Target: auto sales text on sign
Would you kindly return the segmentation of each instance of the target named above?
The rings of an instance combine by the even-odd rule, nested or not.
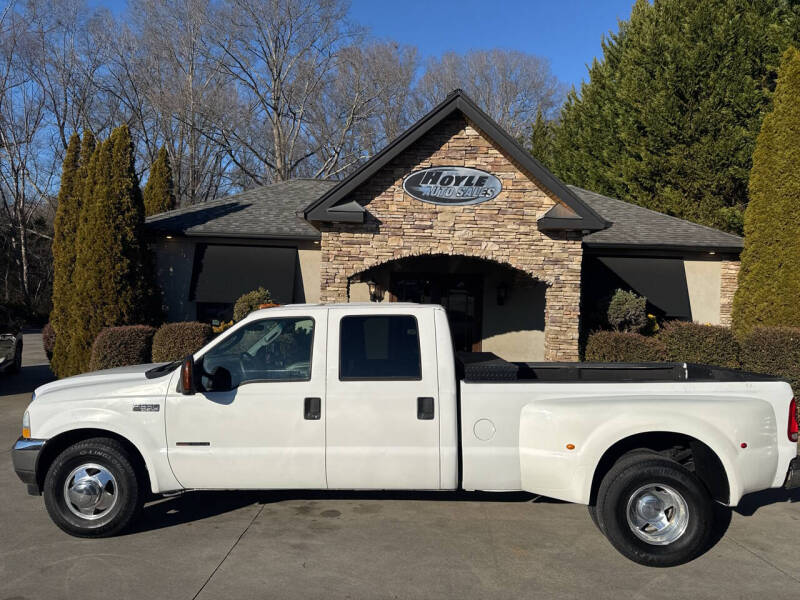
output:
[[[467,205],[481,203],[495,198],[502,189],[502,184],[497,177],[479,169],[454,166],[445,166],[441,167],[433,167],[413,172],[404,179],[403,186],[406,193],[420,201],[442,205]]]

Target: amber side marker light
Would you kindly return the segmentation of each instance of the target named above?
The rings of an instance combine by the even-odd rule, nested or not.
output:
[[[795,398],[793,398],[790,403],[789,407],[788,436],[789,440],[796,443],[798,440],[798,431],[799,429],[797,417],[797,403]]]
[[[571,443],[570,443],[566,445],[566,448],[569,450],[573,450],[575,449],[575,445]]]
[[[26,411],[23,416],[22,427],[22,438],[28,439],[31,438],[30,421],[30,417],[28,412]]]

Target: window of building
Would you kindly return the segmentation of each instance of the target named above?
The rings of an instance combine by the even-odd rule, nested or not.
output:
[[[408,315],[376,315],[374,316],[350,316],[342,318],[340,325],[340,380],[421,380],[421,364],[418,325],[415,317]]]

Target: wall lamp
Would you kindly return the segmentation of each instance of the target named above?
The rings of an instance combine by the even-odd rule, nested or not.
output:
[[[368,287],[371,302],[381,302],[384,297],[384,291],[382,287],[377,283],[371,279],[365,282]]]

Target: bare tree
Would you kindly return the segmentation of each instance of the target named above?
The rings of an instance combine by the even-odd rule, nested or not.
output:
[[[16,271],[16,277],[22,301],[29,302],[34,300],[41,286],[32,286],[29,237],[34,236],[48,236],[33,223],[41,215],[55,176],[52,157],[51,136],[48,127],[47,98],[42,89],[26,70],[34,42],[26,18],[12,7],[3,16],[0,26],[0,207],[4,214],[6,244]],[[10,284],[6,275],[4,295],[8,299]]]
[[[235,166],[255,183],[289,179],[316,156],[324,145],[336,146],[343,130],[349,126],[347,118],[337,131],[315,131],[309,114],[323,96],[345,47],[356,40],[361,32],[346,21],[347,5],[340,0],[231,0],[214,15],[215,33],[213,55],[219,59],[221,67],[234,83],[237,91],[239,122],[220,131],[219,140],[227,149]],[[352,106],[350,112],[357,113],[360,107]]]
[[[552,73],[549,63],[545,58],[517,51],[494,49],[472,51],[465,54],[447,53],[440,58],[430,58],[418,85],[419,110],[427,110],[444,99],[452,89],[461,88],[515,138],[524,135],[535,118],[538,109],[546,116],[550,116],[561,103],[565,90],[556,77]]]
[[[56,133],[55,159],[61,161],[72,132],[88,128],[98,132],[110,126],[107,117],[99,108],[96,82],[104,65],[103,57],[92,30],[93,15],[82,0],[65,0],[54,3],[48,0],[27,0],[23,14],[29,33],[30,44],[25,56],[27,73],[44,94],[49,123]]]
[[[365,45],[354,45],[340,50],[330,82],[322,89],[320,98],[309,109],[309,131],[320,150],[309,164],[309,175],[315,177],[335,177],[348,172],[380,149],[407,127],[410,121],[411,86],[417,64],[417,49],[390,42],[372,42]]]

